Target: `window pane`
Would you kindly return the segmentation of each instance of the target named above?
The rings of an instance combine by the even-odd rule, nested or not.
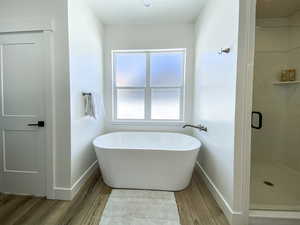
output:
[[[127,87],[125,86],[134,87],[141,87],[145,86],[146,76],[146,54],[144,53],[116,53],[115,55],[116,65],[115,63],[116,77],[116,85],[119,87]]]
[[[150,54],[150,58],[151,82],[151,86],[180,86],[182,83],[183,79],[184,57],[184,53],[180,52],[168,52],[164,53],[152,53]]]
[[[174,120],[179,120],[180,118],[180,89],[176,88],[177,89],[152,89],[151,93],[152,93],[151,117],[151,119],[155,119]]]
[[[117,92],[117,119],[144,119],[144,95],[145,97],[144,89],[130,89],[132,90],[126,89],[118,89]]]

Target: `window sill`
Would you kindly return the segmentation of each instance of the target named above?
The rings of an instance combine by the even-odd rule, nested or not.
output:
[[[120,126],[124,125],[129,126],[182,126],[186,123],[183,121],[148,121],[143,121],[125,120],[115,120],[110,123],[113,125]]]

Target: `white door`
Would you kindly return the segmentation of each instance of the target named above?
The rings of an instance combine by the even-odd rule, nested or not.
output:
[[[0,192],[20,194],[27,194],[41,196],[45,196],[46,192],[46,177],[45,168],[46,160],[45,158],[46,154],[45,129],[42,122],[37,126],[38,121],[44,121],[45,119],[45,69],[45,58],[43,34],[38,32],[30,33],[18,33],[0,34],[0,75],[1,79],[0,92],[0,126],[1,130],[0,139]]]

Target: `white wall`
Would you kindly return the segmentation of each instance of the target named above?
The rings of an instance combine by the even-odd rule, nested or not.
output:
[[[237,208],[235,202],[234,172],[235,144],[235,116],[237,65],[238,23],[239,1],[235,0],[225,1],[209,0],[201,12],[196,25],[196,41],[195,64],[194,99],[194,111],[193,124],[202,124],[208,127],[208,133],[200,132],[195,130],[194,135],[201,140],[203,146],[200,151],[199,160],[201,167],[210,179],[227,205],[230,214]],[[220,48],[230,47],[232,51],[228,54],[219,55]]]
[[[73,185],[80,177],[96,160],[95,153],[92,144],[92,139],[104,132],[104,119],[103,98],[103,45],[102,41],[103,35],[103,30],[102,25],[85,2],[81,0],[73,0],[69,2],[68,14],[69,24],[69,37],[70,59],[70,85],[71,107],[71,184]],[[93,93],[97,101],[97,119],[92,118],[84,115],[84,108],[82,92],[89,92]]]
[[[54,143],[55,157],[55,185],[59,187],[69,187],[70,185],[70,133],[70,117],[69,84],[68,54],[67,15],[67,0],[53,0],[49,1],[45,0],[29,0],[25,1],[11,0],[2,0],[0,4],[0,19],[1,23],[12,24],[21,24],[27,21],[34,23],[35,21],[39,24],[44,21],[48,23],[52,21],[55,27],[55,31],[53,32],[54,62],[54,83],[55,89],[54,93],[55,107],[55,116],[56,118],[54,126],[55,130],[55,138],[56,142]]]
[[[183,125],[171,126],[143,126],[121,125],[112,125],[111,98],[112,98],[111,81],[111,50],[134,49],[159,49],[182,48],[187,48],[187,57],[186,80],[187,81],[186,92],[187,99],[186,106],[186,120],[187,122],[191,120],[192,97],[193,81],[194,50],[194,24],[174,24],[172,25],[109,25],[105,26],[105,104],[107,119],[106,127],[108,131],[125,130],[163,130],[168,131],[191,132],[188,129],[184,130],[180,127]]]

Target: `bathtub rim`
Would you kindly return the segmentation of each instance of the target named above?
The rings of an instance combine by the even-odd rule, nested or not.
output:
[[[95,149],[107,151],[108,150],[125,150],[132,151],[136,150],[137,151],[158,151],[183,152],[195,151],[199,151],[202,146],[202,145],[201,141],[194,137],[189,135],[177,132],[171,132],[153,131],[116,131],[112,132],[109,132],[98,136],[94,138],[92,143],[94,147],[95,151],[97,150]],[[106,135],[112,134],[116,134],[117,133],[156,133],[173,134],[177,134],[185,136],[189,138],[191,138],[198,142],[199,147],[193,148],[173,149],[163,148],[159,149],[143,148],[136,148],[116,147],[112,147],[100,146],[96,144],[95,143],[97,138],[102,137]]]

